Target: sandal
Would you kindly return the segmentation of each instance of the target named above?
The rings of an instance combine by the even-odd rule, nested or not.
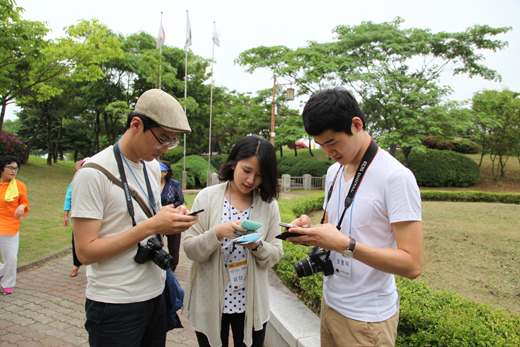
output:
[[[70,273],[70,277],[76,277],[78,275],[79,267],[77,266],[73,266],[73,267]]]

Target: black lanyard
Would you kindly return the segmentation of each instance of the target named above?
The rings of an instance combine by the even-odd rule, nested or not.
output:
[[[117,145],[114,145],[113,148],[120,175],[127,204],[128,211],[132,220],[132,224],[135,228],[136,224],[134,217],[134,210],[132,201],[132,197],[129,189],[124,168],[122,161],[122,155]],[[142,165],[149,197],[153,196],[150,183],[148,177],[145,163],[141,160]],[[156,214],[153,208],[152,209],[152,214]]]
[[[368,167],[371,163],[377,153],[378,149],[377,145],[373,139],[371,139],[371,142],[364,155],[357,169],[350,187],[349,192],[345,200],[344,208],[337,226],[335,227],[339,230],[341,230],[341,225],[345,214],[347,210],[351,205],[353,201],[355,195],[366,172]],[[332,193],[337,177],[343,166],[341,166],[336,175],[327,195],[327,200],[325,210],[321,222],[322,225],[325,219],[325,215]],[[342,194],[339,191],[338,194]]]

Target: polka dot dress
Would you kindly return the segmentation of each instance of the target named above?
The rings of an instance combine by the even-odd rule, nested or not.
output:
[[[231,282],[229,280],[225,292],[225,297],[223,313],[228,314],[241,313],[245,312],[246,289],[241,289],[234,291],[231,286]],[[236,262],[247,259],[247,249],[241,246],[236,246],[233,252],[233,246],[223,247],[230,242],[230,239],[225,238],[221,245],[222,252],[226,267],[227,269],[227,264]],[[231,205],[231,221],[242,221],[247,220],[249,209],[242,211],[237,210]],[[229,209],[230,205],[227,199],[225,197],[224,200],[221,222],[225,223],[230,221],[229,216]]]

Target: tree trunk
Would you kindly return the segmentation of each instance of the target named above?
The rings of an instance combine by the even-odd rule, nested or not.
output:
[[[482,151],[479,163],[479,167],[481,167],[484,155],[485,155],[484,151]]]
[[[94,149],[95,153],[98,153],[99,151],[99,143],[100,125],[100,112],[96,111],[95,129],[94,130],[95,134],[94,139]]]
[[[52,166],[53,153],[53,149],[51,133],[51,119],[50,114],[47,110],[46,114],[47,124],[47,148],[48,152],[47,161],[47,165]]]
[[[283,146],[280,145],[279,149],[280,151],[280,157],[283,157]],[[520,162],[520,159],[519,160]]]
[[[25,154],[23,159],[21,160],[26,164],[29,158],[30,150],[32,146],[32,144],[37,137],[41,128],[45,114],[43,112],[39,119],[38,124],[35,130],[34,131],[32,136],[28,143],[27,142]]]
[[[2,130],[4,119],[6,111],[7,101],[4,99],[1,104],[0,119],[0,130]]]
[[[297,157],[297,151],[296,144],[294,144],[295,157]]]
[[[395,144],[393,144],[389,146],[390,148],[389,153],[395,158],[397,147],[397,145]]]
[[[405,159],[405,167],[408,167],[408,158],[410,153],[410,149],[404,149],[403,147],[403,152]]]
[[[59,151],[59,143],[61,134],[62,126],[62,122],[63,118],[60,118],[60,124],[56,141],[56,147],[54,153],[54,161],[55,165],[57,163],[57,159]]]

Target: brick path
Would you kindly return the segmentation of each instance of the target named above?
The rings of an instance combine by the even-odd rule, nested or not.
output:
[[[88,346],[88,336],[84,328],[85,318],[84,308],[86,280],[85,267],[81,267],[77,277],[71,278],[69,274],[72,267],[72,256],[69,252],[66,256],[51,260],[42,266],[32,268],[18,273],[17,284],[14,289],[14,293],[10,295],[0,295],[0,347],[14,346],[23,347],[31,347],[48,346],[55,347]],[[166,346],[198,346],[195,333],[193,329],[184,316],[180,315],[184,329],[174,329],[168,333]],[[176,270],[176,276],[184,289],[189,269],[190,262],[181,250],[180,262]]]

